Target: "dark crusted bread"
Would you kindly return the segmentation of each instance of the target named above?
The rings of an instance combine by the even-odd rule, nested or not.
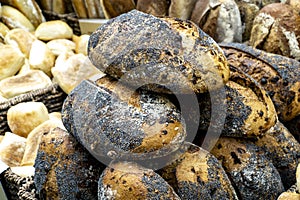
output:
[[[251,47],[244,44],[233,43],[231,44],[220,44],[221,48],[223,49],[229,64],[239,69],[248,74],[260,84],[263,89],[267,91],[273,102],[280,120],[283,122],[291,120],[300,114],[300,62],[290,58],[265,52]]]
[[[216,95],[212,96],[212,93],[198,94],[200,113],[199,134],[204,134],[207,130],[209,126],[221,127],[223,136],[251,138],[256,137],[260,135],[264,135],[266,131],[270,129],[277,121],[278,119],[275,108],[272,101],[263,88],[250,76],[242,71],[234,67],[231,67],[231,75],[230,79],[226,84],[224,89],[226,94],[226,102],[222,103],[224,97]],[[225,118],[224,125],[220,122],[215,120],[219,111],[217,109],[212,116],[212,100],[221,105],[225,104],[226,109],[223,112]],[[193,141],[197,144],[201,141]]]
[[[92,200],[97,199],[97,182],[99,177],[105,166],[99,162],[80,144],[76,140],[71,134],[59,128],[56,128],[43,136],[40,144],[36,160],[34,166],[35,168],[34,183],[36,187],[39,199],[57,199],[72,200],[76,199],[87,200]]]
[[[162,199],[175,200],[181,200],[174,191],[173,189],[165,180],[152,170],[143,167],[135,163],[129,162],[123,161],[125,162],[119,162],[113,163],[105,169],[99,179],[98,186],[98,199],[105,200],[112,200],[110,199],[119,200],[139,199],[142,200]]]
[[[277,170],[274,166],[264,155],[262,151],[255,145],[247,140],[240,139],[227,137],[220,137],[214,148],[212,149],[211,153],[221,162],[224,169],[227,173],[233,185],[236,190],[239,199],[251,199],[255,200],[260,199],[275,199],[284,191],[284,187],[282,183],[280,175]]]
[[[226,199],[231,200],[238,199],[229,179],[226,173],[219,162],[212,154],[205,150],[191,143],[187,142],[181,149],[181,155],[175,160],[171,163],[156,172],[159,174],[173,187],[182,200],[187,200],[196,199],[201,200],[212,199],[216,200],[221,199]]]
[[[186,137],[185,124],[178,109],[166,98],[160,95],[143,90],[134,91],[108,76],[105,76],[94,82],[86,80],[82,82],[69,94],[64,103],[62,111],[62,119],[66,129],[76,137],[96,158],[101,159],[106,157],[138,160],[164,156],[178,149]]]
[[[297,166],[300,160],[300,144],[283,124],[279,120],[275,125],[268,130],[265,135],[256,139],[254,143],[258,146],[262,148],[265,153],[265,156],[270,160],[271,160],[274,165],[280,174],[283,183],[286,189],[290,188],[296,181],[295,173],[296,173]]]
[[[169,92],[170,89],[173,93],[189,93],[194,92],[198,93],[222,87],[229,77],[229,69],[224,55],[217,43],[196,25],[190,21],[185,21],[174,18],[160,18],[135,10],[117,17],[100,26],[97,30],[92,33],[88,45],[88,55],[91,61],[98,69],[115,78],[120,78],[128,84],[137,87],[147,85],[148,90],[157,90],[160,92]],[[158,84],[169,89],[156,88]]]

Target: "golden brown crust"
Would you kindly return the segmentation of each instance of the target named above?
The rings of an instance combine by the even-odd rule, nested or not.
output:
[[[105,169],[100,177],[99,181],[98,192],[98,199],[114,199],[118,200],[133,199],[163,199],[178,200],[180,199],[176,194],[170,185],[161,177],[153,171],[149,169],[144,168],[140,166],[135,163],[125,162],[121,162],[117,163],[114,163]]]
[[[238,199],[229,179],[226,174],[222,167],[216,158],[211,154],[205,150],[197,146],[190,143],[185,143],[181,150],[182,151],[180,156],[176,158],[176,160],[159,170],[158,172],[175,190],[179,195],[181,199]]]
[[[299,76],[300,63],[293,59],[259,50],[243,44],[220,44],[221,48],[223,49],[227,59],[230,64],[248,74],[259,83],[264,90],[268,93],[273,102],[280,120],[284,122],[291,120],[297,116],[300,112],[299,91],[300,87]]]

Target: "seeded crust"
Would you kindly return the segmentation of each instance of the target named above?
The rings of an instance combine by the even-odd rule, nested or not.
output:
[[[221,162],[223,167],[237,192],[239,199],[276,199],[284,190],[284,188],[279,174],[277,170],[274,166],[260,151],[258,147],[248,141],[234,138],[226,137],[220,137],[214,148],[212,149],[211,153]]]
[[[91,200],[97,199],[97,185],[98,178],[105,167],[88,153],[89,152],[85,149],[76,141],[74,137],[67,132],[59,128],[55,128],[50,132],[44,135],[40,144],[36,160],[34,165],[35,169],[34,183],[36,187],[39,199],[59,199],[72,200],[74,199]]]
[[[259,84],[248,75],[238,69],[231,67],[231,75],[230,79],[225,86],[226,98],[225,107],[226,105],[226,110],[224,111],[225,119],[224,125],[218,124],[219,122],[214,120],[215,116],[211,116],[211,98],[209,93],[202,94],[198,95],[200,112],[199,131],[196,139],[193,143],[201,144],[201,135],[205,134],[209,126],[224,127],[222,130],[222,135],[225,136],[236,137],[251,138],[263,135],[277,122],[277,117],[275,108],[271,100],[264,90],[259,85]],[[215,101],[222,105],[223,103],[221,99],[212,99]],[[219,97],[214,95],[214,98],[218,98]],[[216,115],[221,113],[215,112]]]
[[[161,169],[157,171],[175,190],[182,200],[199,199],[199,200],[203,199],[238,199],[229,179],[228,178],[224,170],[216,158],[211,154],[205,150],[191,143],[186,142],[184,146],[181,148],[182,154],[174,161],[168,165]]]
[[[172,187],[161,177],[158,174],[151,170],[143,167],[134,163],[123,161],[125,162],[120,162],[114,163],[105,169],[99,179],[98,184],[98,199],[105,200],[112,200],[110,199],[119,200],[135,199],[144,200],[158,199],[181,200],[174,191]]]
[[[260,137],[256,140],[255,139],[255,144],[263,149],[265,153],[264,154],[274,165],[278,171],[280,175],[285,188],[285,189],[289,189],[296,181],[295,173],[296,173],[297,166],[300,160],[300,145],[299,143],[282,123],[279,120],[273,127],[268,130],[264,136]]]
[[[95,82],[89,81],[84,81],[76,87],[66,99],[63,106],[62,113],[62,119],[66,129],[76,137],[96,158],[101,159],[104,157],[134,159],[146,159],[154,157],[160,157],[178,149],[186,137],[185,124],[182,120],[179,110],[166,98],[157,94],[148,92],[144,90],[134,91],[108,76],[99,79]]]
[[[300,97],[299,93],[300,89],[300,62],[290,58],[265,52],[243,44],[232,43],[230,44],[220,44],[220,46],[223,50],[230,65],[235,67],[248,74],[258,82],[264,90],[266,90],[273,102],[280,120],[284,122],[291,120],[300,114]]]
[[[190,21],[185,21],[174,18],[159,18],[134,10],[109,21],[101,26],[91,34],[88,46],[88,55],[93,64],[99,69],[109,75],[117,79],[122,78],[127,83],[132,86],[140,87],[148,84],[147,89],[161,92],[170,93],[170,89],[173,93],[189,93],[194,92],[198,93],[203,92],[221,87],[229,79],[229,69],[224,55],[217,43]],[[169,89],[169,90],[158,88],[157,84]]]

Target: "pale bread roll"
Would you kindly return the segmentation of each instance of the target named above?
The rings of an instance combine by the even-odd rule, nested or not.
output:
[[[31,69],[29,62],[29,59],[25,58],[24,64],[23,64],[17,74],[19,75],[24,74],[30,71]]]
[[[62,120],[52,118],[42,123],[36,127],[28,134],[27,139],[25,150],[23,158],[21,162],[21,166],[32,166],[34,165],[38,150],[42,137],[44,134],[49,132],[55,128],[58,127],[64,130],[66,130],[62,122]]]
[[[20,49],[20,51],[27,57],[25,58],[29,58],[29,55],[32,44],[36,39],[36,38],[33,33],[30,32],[26,30],[20,28],[16,28],[11,30],[6,34],[5,39],[5,43],[10,44]]]
[[[300,198],[300,194],[293,192],[284,192],[276,199],[279,200],[299,200]]]
[[[2,35],[2,37],[5,37],[6,33],[10,30],[4,23],[0,22],[0,35]],[[0,15],[1,17],[1,13]]]
[[[47,46],[51,51],[53,54],[57,56],[62,53],[66,51],[74,51],[76,46],[76,45],[73,41],[66,39],[55,39],[48,42],[47,41]]]
[[[54,65],[55,61],[55,56],[45,43],[39,40],[35,40],[32,44],[29,57],[29,63],[32,69],[42,70],[45,73],[50,77],[52,77],[51,70],[51,69]]]
[[[75,40],[76,47],[75,50],[76,53],[81,53],[86,56],[87,56],[88,41],[89,41],[90,36],[86,34],[82,34],[84,35],[79,36],[77,40]]]
[[[1,18],[5,25],[6,24],[10,29],[17,28],[21,28],[30,31],[34,31],[35,29],[34,25],[30,22],[28,18],[18,10],[16,8],[9,6],[6,5],[2,6],[2,14]]]
[[[21,74],[6,78],[0,81],[0,93],[2,93],[3,97],[7,98],[11,98],[16,96],[22,94],[35,90],[45,88],[53,84],[51,80],[43,71],[39,70],[30,70],[26,72]]]
[[[11,171],[21,177],[27,177],[34,176],[35,170],[36,169],[32,166],[17,166],[15,167],[11,167]]]
[[[50,120],[55,119],[53,120],[57,119],[61,120],[62,119],[62,115],[61,112],[52,112],[50,113],[49,114],[49,118]]]
[[[0,48],[0,80],[2,80],[8,77],[10,77],[16,74],[24,63],[25,59],[24,55],[16,48],[11,45],[1,45]]]
[[[28,134],[36,127],[42,123],[49,119],[48,112],[48,111],[45,105],[41,102],[23,102],[15,105],[9,108],[7,112],[7,122],[9,127],[12,132],[20,136],[27,138]]]
[[[87,56],[85,56],[82,54],[75,54],[67,58],[66,54],[61,56],[66,58],[64,61],[60,58],[58,58],[55,65],[51,70],[53,77],[54,81],[58,83],[65,93],[69,94],[82,80],[87,79],[92,76],[98,74],[104,74],[94,66],[90,61]]]
[[[15,166],[19,166],[23,156],[25,150],[26,142],[26,138],[20,136],[10,132],[6,132],[0,144],[0,160],[1,160],[9,166],[11,167]]]
[[[71,39],[73,34],[73,31],[71,27],[65,22],[61,20],[52,20],[54,21],[49,21],[41,23],[37,28],[35,32],[35,36],[39,39],[42,40],[47,41],[55,39]]]
[[[7,101],[9,99],[4,98],[1,94],[0,92],[0,103],[3,102]],[[1,135],[0,134],[0,139],[1,139]],[[1,140],[0,141],[1,143]]]

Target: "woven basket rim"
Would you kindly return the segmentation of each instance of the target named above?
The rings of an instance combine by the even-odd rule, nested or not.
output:
[[[52,83],[50,86],[43,88],[29,91],[29,92],[22,94],[16,96],[5,101],[0,102],[0,110],[6,109],[11,106],[24,101],[27,101],[34,98],[34,96],[42,95],[43,94],[53,91],[57,90],[59,86],[57,83]]]

